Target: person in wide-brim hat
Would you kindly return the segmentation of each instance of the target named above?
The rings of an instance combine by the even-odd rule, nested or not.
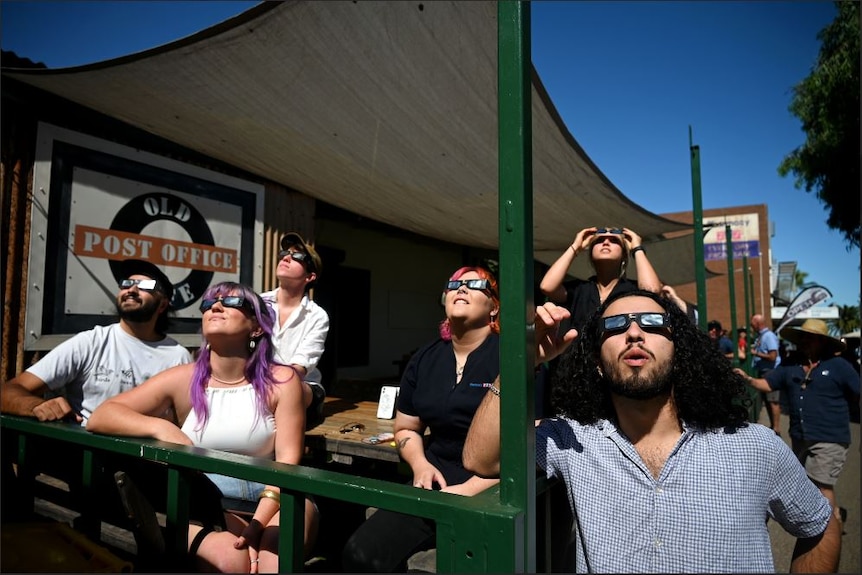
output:
[[[829,335],[828,326],[825,321],[816,319],[808,319],[800,326],[788,327],[781,330],[780,335],[783,338],[798,346],[798,345],[808,338],[815,338],[819,340],[824,349],[831,353],[839,353],[845,350],[846,345],[840,340]]]

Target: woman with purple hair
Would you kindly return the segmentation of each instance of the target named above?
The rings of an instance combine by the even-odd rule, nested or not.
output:
[[[497,283],[491,273],[480,267],[461,267],[449,279],[441,296],[447,318],[440,324],[439,338],[419,349],[411,358],[402,377],[394,427],[396,443],[401,457],[410,467],[413,475],[411,483],[415,488],[441,491],[466,496],[473,496],[496,484],[499,480],[481,478],[463,468],[462,452],[466,435],[476,409],[487,393],[499,393],[492,383],[499,374],[499,317],[500,303]],[[435,528],[432,521],[387,510],[378,510],[353,533],[343,550],[343,572],[407,572],[406,561],[413,553],[435,547]]]
[[[153,438],[165,441],[275,459],[282,463],[299,464],[304,448],[305,407],[311,392],[292,368],[275,362],[271,338],[273,320],[266,305],[252,289],[238,283],[224,282],[210,287],[203,296],[201,306],[203,340],[195,363],[179,366],[157,374],[138,387],[106,401],[97,408],[88,422],[87,429],[96,433]],[[196,524],[189,525],[189,550],[201,570],[229,572],[276,572],[278,567],[279,488],[212,474],[208,475],[225,497],[259,500],[251,520],[247,521],[235,513],[225,512],[224,530],[219,532]],[[318,516],[314,503],[307,499],[305,518],[305,549],[309,551],[316,535]],[[160,415],[171,409],[176,415],[179,426]]]

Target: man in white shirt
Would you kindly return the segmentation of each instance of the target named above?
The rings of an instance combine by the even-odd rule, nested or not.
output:
[[[317,365],[323,352],[329,328],[329,317],[326,311],[309,298],[308,292],[318,279],[322,266],[321,260],[316,250],[297,233],[291,231],[281,238],[276,275],[279,281],[279,288],[260,294],[275,315],[275,321],[273,337],[279,361],[295,368],[305,382],[309,384],[314,394],[310,415],[319,416],[322,410],[325,393],[320,372]]]
[[[165,334],[173,287],[166,275],[154,264],[140,260],[126,260],[121,264],[122,276],[115,302],[120,319],[118,323],[94,328],[80,333],[56,347],[35,364],[2,386],[0,409],[4,413],[34,417],[41,421],[72,420],[83,424],[95,408],[106,399],[139,385],[148,378],[170,367],[191,362],[191,356],[185,348]]]

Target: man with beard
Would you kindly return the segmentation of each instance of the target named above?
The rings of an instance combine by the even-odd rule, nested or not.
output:
[[[768,428],[746,423],[745,381],[732,372],[731,365],[675,305],[651,292],[635,291],[609,298],[587,324],[577,346],[563,355],[554,392],[554,407],[561,417],[542,421],[536,430],[536,460],[540,470],[564,483],[574,521],[572,548],[575,559],[568,569],[578,572],[714,572],[775,572],[766,520],[772,518],[798,539],[791,564],[791,572],[835,572],[840,554],[840,532],[827,499],[814,487],[789,448]],[[473,420],[464,450],[464,467],[485,478],[499,475],[500,433],[499,386],[486,396]],[[569,312],[548,303],[536,311],[537,362],[558,355],[575,337],[571,331],[560,338],[556,327]]]
[[[121,263],[122,276],[116,301],[120,322],[79,333],[56,347],[38,362],[2,386],[0,409],[4,413],[35,417],[41,421],[73,420],[83,425],[94,409],[103,401],[140,384],[153,375],[173,366],[191,362],[190,353],[166,334],[168,312],[174,288],[165,274],[152,263],[139,260],[126,260]]]

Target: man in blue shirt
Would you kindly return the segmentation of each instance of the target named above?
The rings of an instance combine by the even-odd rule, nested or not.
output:
[[[762,315],[756,314],[751,317],[751,325],[757,337],[751,348],[752,360],[752,367],[757,378],[764,378],[768,372],[779,366],[781,360],[779,353],[779,343],[778,338],[774,332],[768,328]],[[780,436],[780,418],[781,414],[780,399],[780,391],[776,390],[762,394],[762,401],[766,407],[771,427],[776,434]]]
[[[827,325],[823,320],[809,319],[800,326],[782,329],[781,336],[795,345],[804,358],[800,365],[782,366],[769,372],[765,378],[748,378],[749,384],[761,391],[782,390],[790,406],[790,433],[793,451],[804,466],[809,477],[832,504],[836,517],[841,518],[840,508],[836,504],[834,487],[844,466],[850,441],[850,402],[859,403],[860,377],[854,366],[838,355],[844,350],[845,344],[829,335]]]
[[[791,572],[834,572],[839,562],[841,535],[828,501],[809,480],[788,446],[764,426],[747,424],[745,384],[728,362],[676,306],[652,292],[636,291],[609,298],[585,326],[578,343],[562,356],[553,398],[559,418],[543,420],[536,430],[536,463],[550,477],[559,478],[565,485],[572,514],[575,563],[568,567],[577,572],[641,572],[660,573],[775,572],[766,519],[773,519],[798,539],[791,564]],[[499,475],[501,392],[498,379],[474,417],[464,450],[464,466],[482,477]],[[559,354],[576,336],[570,331],[560,338],[556,327],[569,312],[548,302],[536,311],[537,362]]]
[[[707,324],[708,331],[708,335],[715,345],[724,356],[730,360],[734,360],[734,346],[730,339],[724,334],[721,323],[716,320],[712,320]]]

